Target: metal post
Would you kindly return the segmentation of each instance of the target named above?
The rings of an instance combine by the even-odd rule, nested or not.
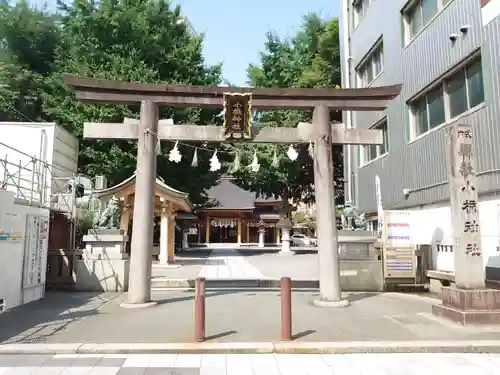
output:
[[[16,198],[17,197],[21,198],[21,196],[22,194],[24,198],[24,194],[21,191],[21,172],[23,168],[22,164],[22,160],[20,160],[18,166],[17,186]]]
[[[2,187],[6,190],[7,190],[7,186],[8,174],[7,170],[8,166],[8,153],[6,153],[4,161],[4,163],[2,163],[4,168],[4,171],[3,184],[6,186]]]
[[[31,183],[30,194],[30,205],[32,205],[34,196],[34,190],[33,192],[35,180],[36,166],[36,156],[33,156],[32,159],[31,163],[32,163]]]
[[[282,277],[280,281],[281,307],[281,341],[292,341],[292,318],[291,295],[291,279],[288,277]]]
[[[201,342],[205,341],[205,295],[206,279],[202,277],[198,277],[195,281],[195,310],[194,315],[195,321],[194,326],[195,332],[194,334],[196,342]]]

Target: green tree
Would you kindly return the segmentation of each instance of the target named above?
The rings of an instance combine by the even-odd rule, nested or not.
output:
[[[59,13],[61,25],[61,37],[55,52],[55,71],[47,81],[51,89],[44,96],[44,112],[81,138],[84,121],[105,122],[121,122],[124,117],[138,117],[139,107],[119,105],[92,105],[79,103],[62,83],[61,74],[66,73],[89,77],[148,83],[179,83],[201,85],[219,84],[221,77],[221,65],[206,67],[202,54],[203,35],[194,35],[185,23],[179,6],[172,7],[169,0],[102,0],[98,2],[91,0],[76,0],[70,4],[59,3]],[[79,164],[81,173],[91,176],[102,174],[107,176],[110,183],[117,183],[134,173],[136,162],[136,141],[126,141],[82,140],[80,144]],[[194,180],[191,173],[184,173],[191,163],[189,150],[180,148],[184,156],[180,164],[168,162],[168,152],[173,146],[168,142],[162,142],[162,153],[158,159],[158,174],[171,186],[191,193],[193,200],[203,195],[204,190],[213,184],[219,174],[208,171],[208,162],[200,152],[200,168]],[[172,117],[176,123],[209,123],[216,112],[197,109],[161,109],[160,118]]]
[[[248,69],[249,83],[254,87],[340,87],[340,64],[338,22],[337,18],[330,20],[323,20],[316,14],[309,14],[304,17],[303,26],[293,38],[282,39],[272,32],[268,32],[265,52],[261,53],[259,65],[250,65]],[[297,161],[291,161],[286,157],[287,146],[260,145],[256,147],[244,145],[234,145],[227,148],[233,152],[240,153],[243,159],[250,160],[255,148],[259,157],[260,169],[257,173],[251,172],[248,168],[244,168],[234,174],[239,185],[265,196],[282,197],[286,202],[289,198],[295,202],[302,201],[306,203],[314,200],[314,180],[312,160],[308,152],[309,144],[294,146],[299,155]],[[271,126],[296,127],[300,121],[311,122],[312,111],[276,110],[261,113],[258,123],[258,127]],[[342,147],[332,145],[333,161],[337,191],[337,196],[341,201],[343,197],[342,170]],[[331,121],[340,120],[340,112],[331,112]],[[276,151],[279,163],[278,169],[271,166]]]
[[[49,13],[44,9],[32,9],[26,1],[20,1],[11,6],[6,2],[0,3],[0,121],[25,121],[29,120],[42,121],[51,119],[42,110],[42,95],[47,89],[45,78],[52,74],[54,66],[55,50],[60,38],[60,30],[57,24],[57,16]]]

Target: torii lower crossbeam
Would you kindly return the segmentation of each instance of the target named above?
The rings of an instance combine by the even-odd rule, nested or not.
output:
[[[174,125],[171,119],[158,121],[158,136],[159,140],[194,141],[222,142],[226,141],[221,126],[179,125]],[[308,123],[300,123],[297,128],[271,127],[260,129],[251,142],[256,143],[280,143],[284,144],[305,143],[315,140],[319,128]],[[139,120],[131,119],[125,119],[124,123],[84,123],[84,138],[93,139],[139,139]],[[344,124],[331,124],[331,138],[332,144],[347,145],[370,145],[383,143],[383,130],[367,129],[369,130],[346,129]]]

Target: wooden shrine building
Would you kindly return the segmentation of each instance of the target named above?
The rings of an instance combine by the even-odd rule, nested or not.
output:
[[[279,213],[282,207],[282,199],[269,198],[269,199],[258,197],[255,193],[244,190],[233,183],[230,177],[222,177],[218,184],[207,191],[210,204],[205,208],[196,210],[198,220],[190,223],[191,227],[189,239],[190,246],[201,246],[218,243],[242,245],[240,244],[258,244],[258,228],[265,228],[264,242],[267,245],[277,245],[280,241],[279,230],[276,225],[280,218]]]
[[[153,251],[153,255],[158,255],[161,263],[173,263],[174,258],[176,215],[183,213],[187,213],[192,211],[192,205],[189,198],[189,194],[177,190],[167,185],[162,179],[157,177],[155,186],[154,217],[151,217],[151,231],[155,226],[155,222],[159,221],[159,238],[153,241],[158,243],[157,248],[152,242]],[[115,186],[93,192],[93,196],[105,204],[106,202],[115,197],[119,200],[121,212],[120,219],[120,228],[130,236],[132,233],[132,216],[134,209],[134,198],[136,186],[136,174],[133,175]]]

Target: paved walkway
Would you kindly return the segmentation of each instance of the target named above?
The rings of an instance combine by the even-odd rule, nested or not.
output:
[[[0,314],[0,342],[5,344],[62,343],[104,344],[109,343],[188,343],[194,340],[194,293],[183,291],[152,292],[153,300],[158,301],[158,306],[146,309],[122,309],[119,304],[127,299],[127,294],[50,293],[43,299]],[[500,340],[500,328],[496,326],[478,327],[470,326],[462,327],[451,322],[432,315],[432,306],[437,301],[425,297],[393,293],[349,293],[344,295],[352,302],[350,307],[343,309],[316,308],[311,302],[318,296],[317,292],[297,291],[292,294],[293,335],[297,342],[372,342],[435,340],[459,341],[468,340]],[[209,342],[237,343],[276,342],[280,337],[280,292],[224,291],[206,291],[206,334]]]
[[[301,355],[283,354],[153,354],[121,355],[75,354],[50,356],[38,355],[0,356],[0,375],[7,375],[140,375],[158,374],[185,375],[362,375],[428,375],[457,374],[492,375],[497,374],[500,367],[500,356],[484,354],[353,354],[345,355],[331,354],[325,355],[305,354]]]
[[[215,249],[210,255],[201,271],[198,275],[200,277],[204,277],[208,279],[255,279],[264,277],[264,275],[241,254],[236,249]]]

